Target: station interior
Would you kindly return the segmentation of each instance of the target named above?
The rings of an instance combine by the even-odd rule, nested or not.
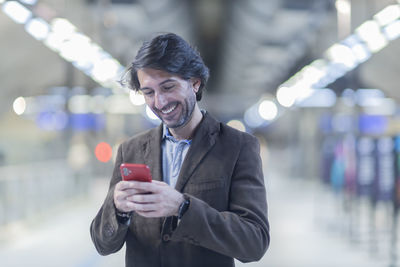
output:
[[[199,106],[223,123],[256,136],[260,142],[271,232],[271,245],[259,262],[245,263],[235,260],[236,266],[305,267],[400,267],[400,228],[398,212],[400,205],[400,6],[400,0],[70,0],[0,0],[0,86],[2,94],[0,101],[0,267],[28,266],[89,267],[124,266],[124,248],[112,255],[100,256],[93,245],[89,230],[90,224],[106,196],[119,144],[133,135],[157,126],[160,122],[145,104],[143,96],[121,85],[120,80],[126,72],[142,43],[159,33],[172,32],[181,36],[198,50],[210,70],[210,78]]]

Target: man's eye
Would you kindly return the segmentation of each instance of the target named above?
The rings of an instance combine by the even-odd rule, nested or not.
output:
[[[165,91],[166,90],[169,90],[173,88],[175,85],[167,85],[169,86],[164,86]]]
[[[152,94],[154,92],[150,91],[146,91],[142,93],[147,96],[148,96]]]

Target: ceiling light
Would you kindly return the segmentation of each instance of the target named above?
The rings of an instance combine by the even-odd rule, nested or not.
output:
[[[277,106],[273,101],[269,100],[265,100],[261,102],[259,106],[258,111],[261,117],[262,118],[268,121],[270,121],[276,118],[278,114],[278,110]]]
[[[391,23],[385,27],[383,29],[384,34],[388,40],[393,40],[397,39],[400,35],[400,21],[398,20],[396,21]]]
[[[15,99],[13,103],[13,108],[14,112],[18,115],[21,115],[25,112],[26,108],[26,102],[24,98],[23,97],[19,97]]]
[[[349,0],[336,0],[335,5],[336,8],[339,13],[344,14],[350,14],[351,12],[351,5]]]
[[[349,70],[354,69],[357,65],[357,59],[354,54],[351,48],[345,45],[341,44],[335,44],[329,48],[326,53],[327,58],[331,60],[332,62],[342,64]]]
[[[379,26],[377,22],[375,21],[371,20],[367,21],[361,25],[356,29],[356,33],[359,37],[359,38],[365,42],[370,50],[374,53],[379,51],[384,47],[386,46],[388,42],[387,41],[385,37],[381,31]]]
[[[276,96],[279,103],[281,105],[288,108],[292,106],[295,103],[296,97],[293,91],[290,87],[283,86],[279,88],[278,88]]]
[[[120,70],[120,64],[114,59],[110,57],[109,57],[98,61],[94,62],[93,68],[91,71],[91,75],[93,79],[97,81],[101,84],[108,81],[113,79],[116,78]]]
[[[351,49],[352,49],[353,53],[357,59],[359,63],[365,62],[367,60],[371,57],[371,54],[368,49],[364,44],[358,43],[360,44],[353,45]]]
[[[28,20],[32,15],[31,11],[16,1],[7,1],[3,4],[2,9],[5,14],[6,14],[17,23],[19,24],[23,24],[27,22]]]
[[[49,32],[49,26],[47,22],[39,18],[34,18],[28,21],[28,22],[25,26],[26,31],[30,34],[37,40],[42,40],[46,38],[48,36]]]
[[[72,34],[76,32],[76,27],[67,20],[63,18],[55,18],[51,23],[52,27],[52,31],[58,34],[66,39],[69,39]]]
[[[380,24],[378,25],[384,26],[389,24],[399,19],[400,15],[400,6],[398,5],[391,5],[389,6],[388,6],[375,15],[374,16],[373,18]]]

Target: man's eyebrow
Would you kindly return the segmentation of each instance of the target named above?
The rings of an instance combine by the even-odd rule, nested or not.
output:
[[[169,82],[173,82],[176,80],[172,79],[168,78],[170,79],[167,79],[160,83],[159,85],[162,85]]]
[[[160,83],[159,82],[159,86],[160,86],[166,83],[171,82],[175,82],[176,80],[170,78],[168,79],[167,79],[163,81]],[[144,88],[139,88],[139,90],[141,90],[152,89],[149,87],[142,87]]]

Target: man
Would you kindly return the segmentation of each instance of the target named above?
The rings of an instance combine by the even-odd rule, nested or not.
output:
[[[174,34],[162,34],[143,44],[130,68],[128,82],[131,88],[141,92],[144,96],[146,103],[163,122],[160,126],[133,137],[120,145],[108,194],[103,205],[91,225],[91,237],[99,254],[106,255],[117,251],[126,243],[126,266],[132,267],[143,266],[189,267],[196,266],[234,266],[233,257],[243,262],[260,260],[269,246],[269,226],[267,215],[266,195],[259,152],[259,144],[255,137],[233,129],[217,121],[206,112],[201,110],[197,103],[201,98],[203,89],[208,79],[208,70],[197,51],[180,37]],[[150,166],[153,182],[122,181],[119,167],[121,163],[138,163]]]

